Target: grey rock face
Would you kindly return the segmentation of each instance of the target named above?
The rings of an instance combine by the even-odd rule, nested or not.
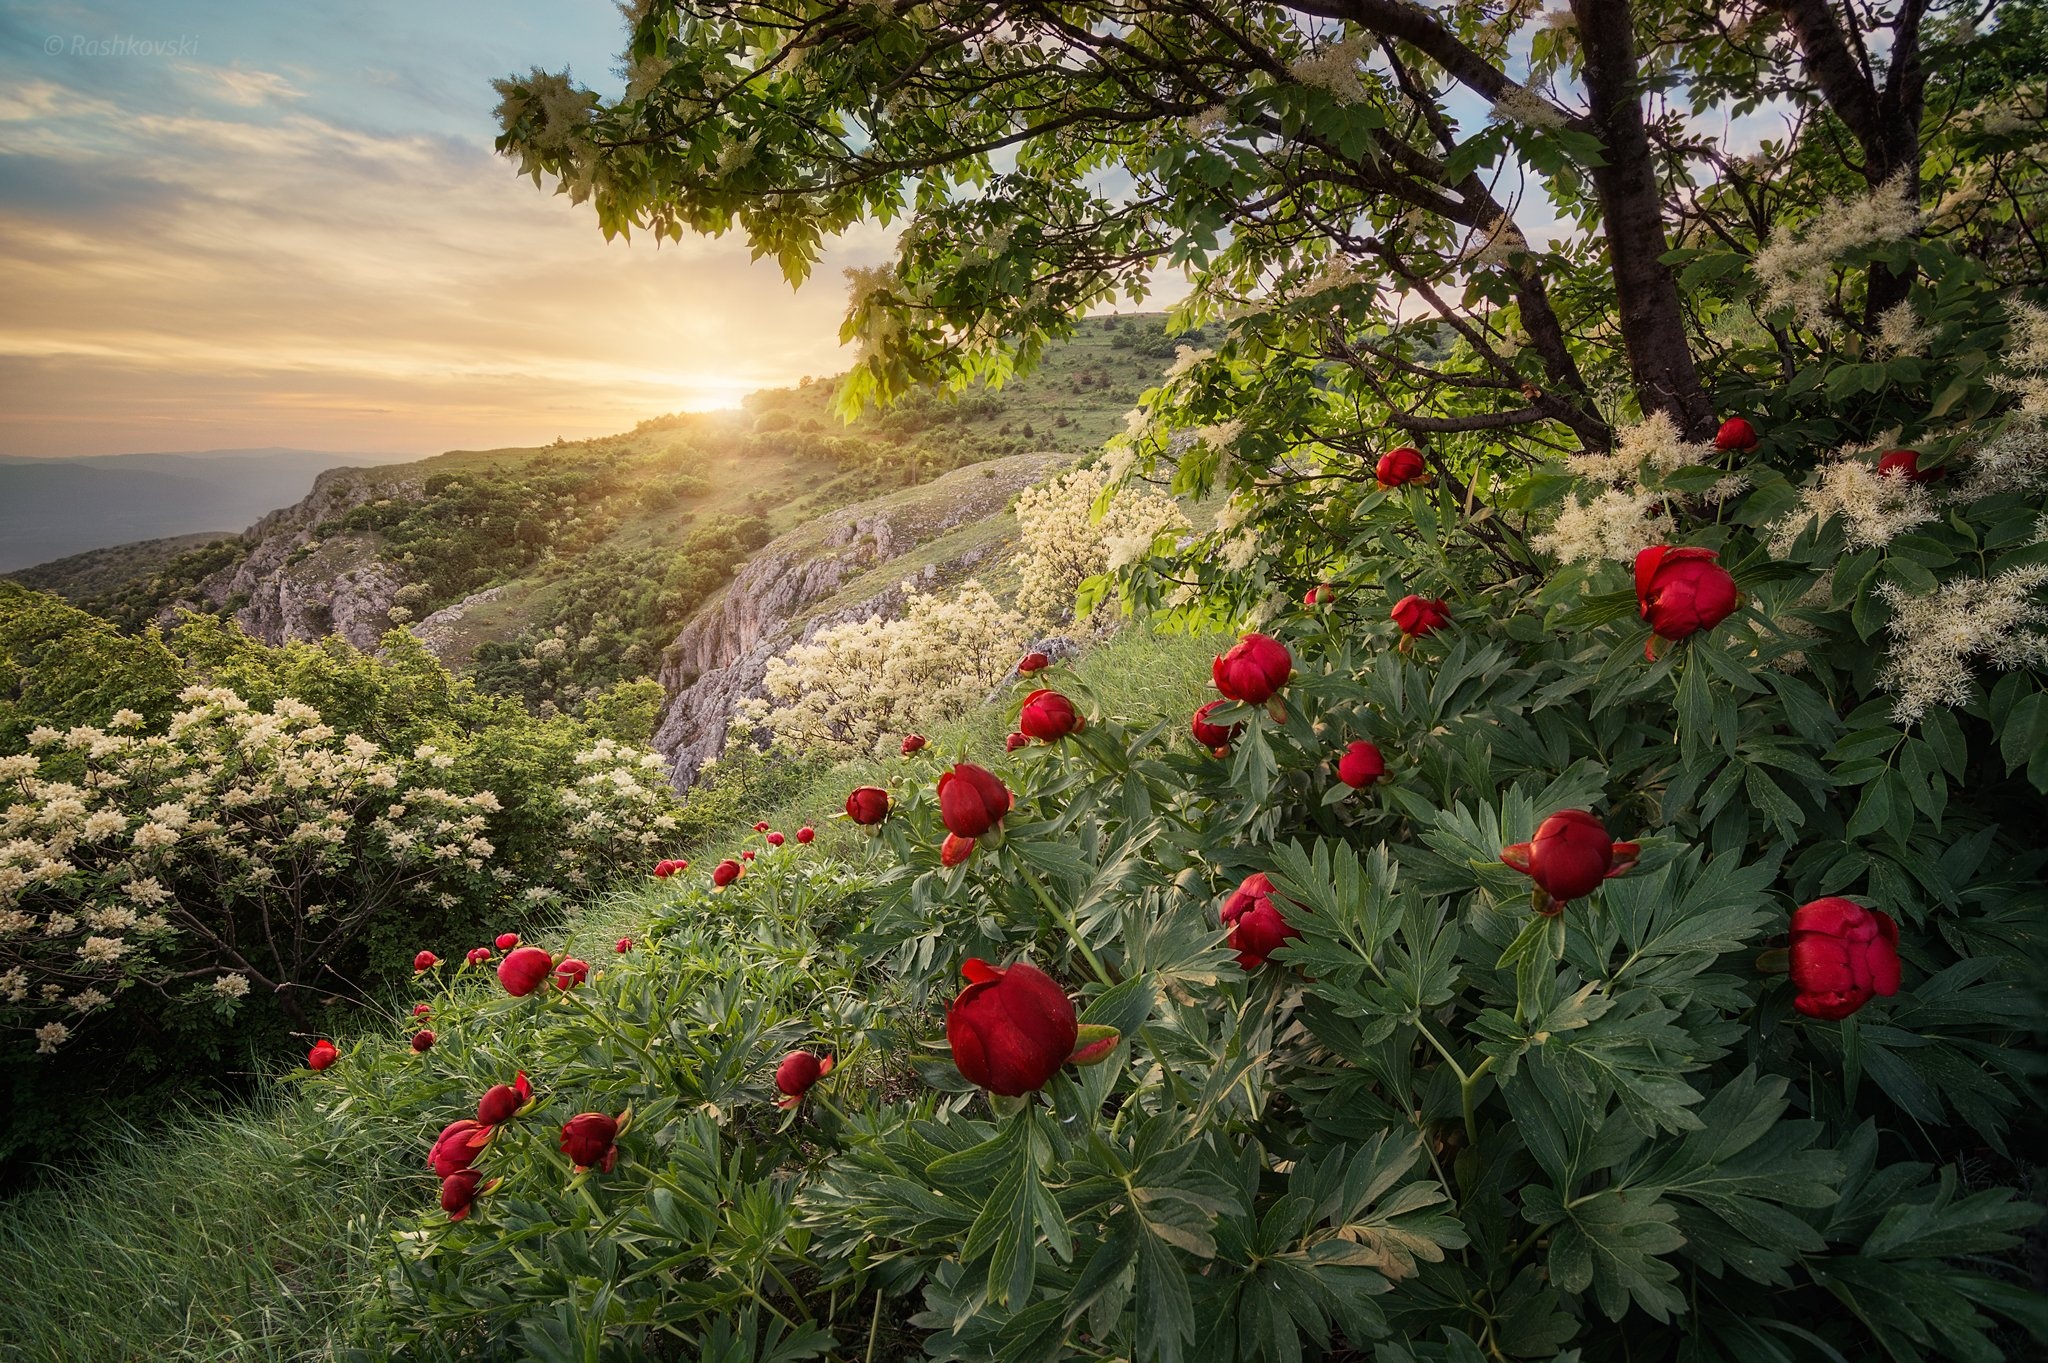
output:
[[[1064,455],[1023,455],[957,470],[929,484],[841,510],[775,540],[758,552],[723,593],[695,616],[666,651],[659,676],[667,695],[655,736],[655,748],[672,760],[677,791],[686,790],[703,762],[722,748],[734,702],[761,695],[769,659],[833,625],[877,615],[893,619],[904,605],[900,586],[891,584],[843,601],[827,601],[868,571],[914,551],[951,530],[998,514],[1016,493],[1040,480],[1064,461]],[[926,563],[916,576],[928,581],[975,564],[988,550],[968,549],[946,563]]]
[[[504,597],[505,589],[502,585],[484,589],[430,614],[413,625],[412,632],[428,650],[445,663],[448,659],[448,652],[456,642],[455,628],[471,610]]]
[[[320,474],[311,493],[299,503],[264,516],[245,533],[253,546],[247,558],[200,583],[200,591],[216,605],[243,598],[235,619],[252,636],[272,644],[338,635],[359,648],[373,649],[389,626],[387,614],[404,579],[377,559],[374,537],[340,533],[323,541],[315,537],[315,527],[339,519],[355,507],[380,498],[418,496],[420,485],[370,469],[336,469]]]

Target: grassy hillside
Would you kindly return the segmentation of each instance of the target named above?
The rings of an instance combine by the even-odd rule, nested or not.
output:
[[[435,1184],[422,1163],[423,1140],[371,1145],[337,1137],[323,1087],[278,1083],[228,1112],[194,1110],[163,1128],[97,1133],[88,1159],[51,1172],[45,1186],[0,1205],[0,1271],[10,1288],[0,1299],[0,1337],[24,1363],[112,1363],[146,1357],[180,1361],[327,1359],[388,1261],[391,1229],[432,1202]],[[880,779],[888,767],[866,760],[826,768],[736,768],[692,797],[693,824],[717,833],[669,850],[703,861],[730,852],[757,818],[786,829],[811,821],[820,831],[814,854],[852,868],[869,861],[869,842],[844,821],[827,821],[852,786]],[[1081,659],[1071,686],[1110,713],[1178,725],[1203,695],[1214,641],[1132,631]],[[601,961],[615,937],[634,934],[672,898],[661,881],[577,907],[564,927],[569,948]],[[350,1060],[399,1085],[418,1062],[402,1044],[405,1008],[395,1000],[370,1014]],[[1011,724],[1008,711],[991,705],[931,733],[937,751],[994,761]]]
[[[75,604],[114,593],[131,583],[158,575],[186,554],[239,538],[239,531],[222,530],[143,540],[101,549],[90,550],[5,574],[9,578],[36,590],[48,592]]]

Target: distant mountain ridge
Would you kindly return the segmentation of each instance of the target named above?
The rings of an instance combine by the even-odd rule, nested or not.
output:
[[[204,533],[237,533],[271,510],[304,498],[318,473],[337,467],[382,465],[416,459],[418,455],[351,451],[320,451],[277,447],[269,448],[139,453],[59,459],[0,456],[0,573],[92,551],[142,541]]]

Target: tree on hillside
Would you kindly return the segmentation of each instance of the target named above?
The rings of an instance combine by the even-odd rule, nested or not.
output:
[[[1197,282],[1196,317],[1268,309],[1267,344],[1345,366],[1396,427],[1414,434],[1515,431],[1605,448],[1618,414],[1605,388],[1624,384],[1639,415],[1664,410],[1695,439],[1713,429],[1714,310],[1682,295],[1674,249],[1755,253],[1774,229],[1853,189],[1892,195],[1899,207],[1869,224],[1872,245],[1890,246],[1921,229],[1911,207],[1960,178],[1958,165],[1924,169],[1923,127],[1952,125],[1988,92],[1985,70],[2015,72],[2042,53],[2035,6],[2012,6],[1992,32],[1970,4],[1748,0],[1731,7],[1588,0],[1542,14],[1533,3],[1424,6],[1393,0],[1214,5],[1205,0],[1089,5],[653,3],[635,6],[624,98],[610,104],[546,72],[501,82],[504,151],[595,207],[606,232],[742,231],[796,280],[813,265],[825,236],[867,216],[906,223],[895,263],[858,274],[845,335],[863,345],[853,396],[890,398],[921,382],[1002,373],[1091,305],[1144,294],[1159,270],[1186,266]],[[1915,274],[1908,255],[1796,326],[1871,337]],[[1454,364],[1416,363],[1403,336],[1423,311],[1465,340]],[[1745,155],[1709,128],[1762,109],[1777,135]],[[1992,137],[1971,157],[2025,161],[2024,139]],[[2037,163],[2002,166],[2008,194],[2039,188]],[[2007,207],[2000,232],[2027,237],[2038,276],[2041,245]],[[1559,216],[1556,234],[1529,232],[1548,204]],[[1958,71],[1928,102],[1927,70]]]

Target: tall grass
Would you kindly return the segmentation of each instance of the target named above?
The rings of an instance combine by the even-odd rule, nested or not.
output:
[[[159,1126],[97,1130],[82,1142],[77,1163],[0,1205],[0,1357],[34,1363],[287,1361],[332,1358],[351,1294],[379,1273],[379,1251],[396,1221],[421,1213],[434,1195],[421,1150],[403,1142],[367,1149],[330,1142],[311,1092],[280,1082],[226,1111],[188,1111]],[[1206,673],[1219,641],[1130,630],[1089,651],[1074,676],[1093,709],[1138,725],[1158,718],[1182,724],[1195,705],[1211,695]],[[856,861],[869,855],[866,839],[843,821],[828,822],[851,787],[902,772],[894,761],[860,760],[775,773],[763,782],[759,810],[744,787],[711,796],[732,803],[727,829],[682,852],[714,858],[747,842],[757,818],[788,830],[810,821],[821,833],[810,854]],[[656,895],[650,883],[599,899],[568,919],[571,941],[586,954],[638,929]],[[999,766],[1009,715],[990,705],[933,730],[934,751],[947,759],[964,756]]]

